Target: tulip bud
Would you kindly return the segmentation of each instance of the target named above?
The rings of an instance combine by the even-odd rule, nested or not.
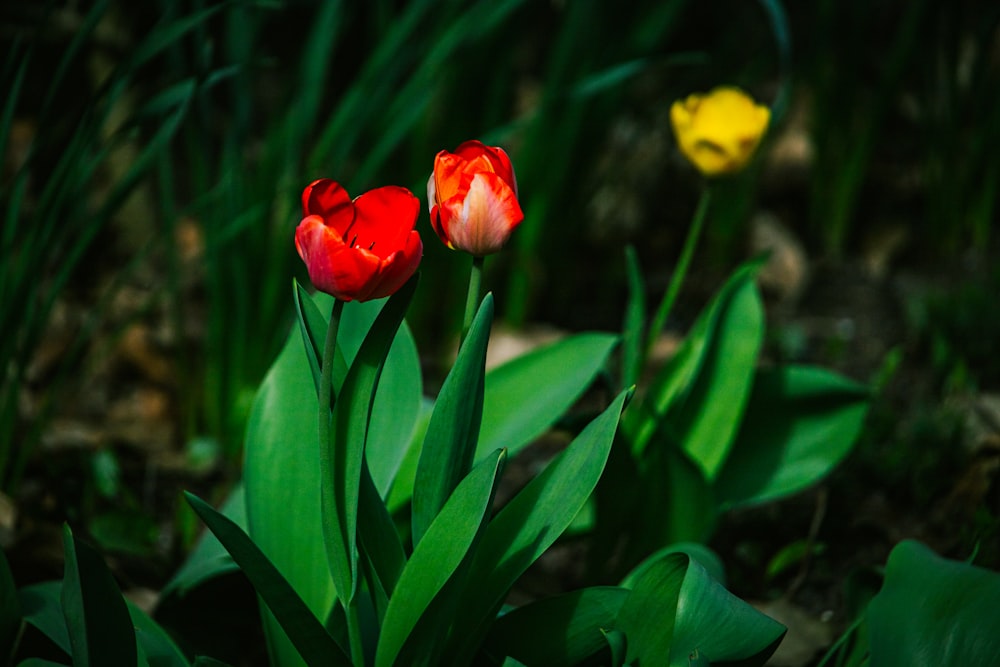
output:
[[[392,295],[413,275],[422,257],[423,245],[415,227],[419,211],[419,200],[407,189],[395,186],[384,186],[363,194],[352,201],[343,187],[330,179],[320,179],[309,185],[302,194],[304,217],[296,229],[295,238],[296,249],[306,265],[310,279],[316,288],[344,301],[365,301]]]
[[[517,187],[513,167],[505,151],[498,147],[488,147],[477,141],[467,141],[459,146],[454,153],[442,151],[436,155],[433,172],[428,182],[428,197],[432,228],[449,248],[465,251],[478,257],[498,252],[524,217],[517,198]]]
[[[707,177],[731,174],[742,170],[753,156],[769,124],[770,110],[765,106],[756,104],[753,99],[741,90],[733,87],[719,87],[704,95],[692,94],[685,99],[674,102],[670,111],[672,125],[681,151],[689,161]]]

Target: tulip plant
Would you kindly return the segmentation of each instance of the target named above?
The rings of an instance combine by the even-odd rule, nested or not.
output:
[[[500,250],[522,218],[512,164],[503,150],[468,141],[452,153],[439,153],[427,188],[433,228],[446,244],[473,256],[468,323],[457,358],[432,406],[420,410],[420,383],[411,339],[401,323],[416,286],[420,244],[415,236],[412,196],[398,188],[378,188],[351,201],[340,186],[324,179],[306,187],[296,245],[320,294],[310,297],[300,285],[295,290],[299,327],[261,391],[249,428],[245,484],[248,533],[195,497],[189,501],[256,588],[268,610],[265,619],[274,664],[500,664],[511,658],[525,664],[574,664],[594,660],[664,664],[702,653],[721,659],[763,663],[783,635],[783,627],[731,596],[703,565],[682,553],[665,554],[645,564],[620,586],[588,588],[513,609],[504,602],[519,577],[575,520],[599,482],[632,388],[622,389],[545,470],[494,514],[493,504],[506,460],[565,411],[601,371],[616,342],[612,336],[576,336],[486,375],[485,358],[493,314],[493,296],[478,296],[483,256]],[[582,381],[566,383],[564,376],[580,376]]]
[[[273,666],[312,665],[762,665],[777,648],[786,628],[726,591],[719,561],[703,546],[718,511],[781,497],[816,481],[849,451],[868,403],[865,388],[818,368],[758,368],[764,316],[753,279],[759,261],[739,268],[701,315],[679,350],[647,387],[636,388],[651,340],[659,335],[678,291],[708,207],[703,198],[675,275],[651,324],[646,328],[641,271],[630,254],[631,295],[623,335],[580,333],[485,372],[485,361],[493,317],[493,295],[480,295],[483,258],[501,250],[523,219],[512,162],[502,149],[471,141],[437,155],[427,187],[431,226],[446,246],[472,256],[468,306],[456,360],[435,399],[424,398],[417,350],[404,319],[416,289],[423,246],[417,229],[418,199],[404,187],[382,186],[352,199],[339,183],[325,178],[306,186],[294,242],[317,292],[293,285],[297,325],[258,392],[247,431],[244,485],[221,512],[190,493],[187,500],[212,532],[162,594],[178,598],[223,570],[240,569],[259,595],[269,656]],[[187,655],[157,623],[123,599],[99,554],[65,530],[65,579],[22,589],[16,597],[5,560],[0,561],[0,649],[14,646],[22,620],[36,627],[77,665],[219,665],[213,658]],[[681,149],[708,178],[738,172],[752,157],[767,127],[769,113],[732,88],[679,102],[672,114]],[[945,606],[964,596],[983,607],[973,590],[997,591],[996,576],[942,560],[913,545],[901,545],[867,614],[869,635],[844,639],[853,656],[893,656],[898,610],[920,605],[898,582],[929,575],[936,600]],[[501,505],[496,499],[506,464],[571,408],[598,377],[608,377],[618,348],[621,384],[542,472]],[[521,576],[570,528],[593,531],[594,584],[516,606],[509,596]],[[961,618],[972,656],[983,613]],[[923,632],[934,615],[916,618],[908,631]],[[21,664],[61,664],[34,659]]]

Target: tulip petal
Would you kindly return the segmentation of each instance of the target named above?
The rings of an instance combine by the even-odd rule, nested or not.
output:
[[[523,214],[514,192],[499,175],[482,171],[473,177],[468,192],[464,198],[455,198],[441,206],[441,225],[450,244],[474,255],[481,256],[498,252],[503,246],[513,230],[523,219]]]
[[[350,229],[345,240],[348,244],[369,250],[382,259],[386,259],[389,255],[403,247],[416,224],[420,206],[419,200],[407,189],[396,186],[384,186],[363,194],[354,201],[355,211],[354,225]]]
[[[471,176],[466,177],[463,184],[463,177],[466,173],[465,169],[468,162],[467,158],[441,150],[436,157],[432,177],[435,183],[435,200],[439,203],[465,194],[471,181]]]
[[[351,200],[346,190],[338,183],[330,179],[318,179],[304,189],[302,199],[304,216],[315,215],[320,216],[331,225],[331,219],[345,215],[353,215],[351,211]]]
[[[372,253],[358,248],[348,248],[336,231],[325,225],[321,217],[315,215],[304,218],[296,229],[295,240],[296,247],[307,268],[311,282],[318,289],[346,301],[355,299],[366,300],[373,287],[372,283],[379,271],[379,258]]]
[[[418,232],[414,230],[408,234],[403,249],[393,253],[382,262],[377,286],[373,290],[367,298],[379,298],[393,294],[401,288],[416,270],[422,258],[423,246]]]
[[[517,193],[517,185],[512,164],[506,152],[500,147],[487,146],[476,140],[463,142],[455,151],[455,154],[464,158],[475,165],[467,168],[463,171],[475,173],[482,171],[489,171],[497,174],[511,187],[516,197]]]

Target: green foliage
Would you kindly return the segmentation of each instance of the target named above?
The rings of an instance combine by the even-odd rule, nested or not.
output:
[[[832,648],[821,663],[825,665],[836,657],[838,666],[853,667],[867,664],[888,665],[939,665],[943,667],[993,663],[1000,650],[1000,624],[994,612],[994,602],[1000,592],[1000,574],[966,563],[943,558],[921,543],[907,539],[895,546],[889,556],[881,589],[870,601],[852,626]]]
[[[347,655],[326,630],[281,574],[239,526],[195,496],[187,494],[188,501],[252,583],[304,660],[310,664],[320,664],[327,660],[331,664],[350,664]]]
[[[861,430],[871,393],[864,387],[828,371],[809,367],[789,366],[772,369],[758,368],[758,357],[764,334],[764,314],[754,278],[759,262],[755,260],[737,269],[700,315],[675,354],[662,367],[625,417],[621,433],[630,454],[619,453],[599,492],[597,520],[601,544],[624,531],[628,546],[618,568],[627,568],[652,551],[675,542],[707,540],[719,513],[734,507],[772,501],[804,489],[827,475],[851,450]],[[602,546],[594,553],[595,564],[609,557]],[[626,340],[643,340],[641,331],[625,331]],[[642,327],[641,319],[630,317],[625,325]],[[633,279],[633,289],[642,289],[642,281]]]
[[[411,525],[412,539],[416,546],[455,488],[468,473],[475,457],[478,437],[482,423],[486,350],[493,317],[493,295],[487,293],[460,348],[458,356],[435,401],[435,406],[426,431],[414,482]]]
[[[113,577],[101,557],[93,548],[74,538],[68,527],[64,529],[66,563],[64,581],[46,582],[25,587],[16,592],[25,623],[32,625],[58,649],[68,657],[73,665],[133,665],[161,667],[189,667],[191,663],[162,627],[134,605],[123,598]],[[22,664],[48,665],[62,664],[29,657]],[[5,588],[4,595],[14,592]]]

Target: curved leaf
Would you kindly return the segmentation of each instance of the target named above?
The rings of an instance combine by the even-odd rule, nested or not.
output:
[[[635,577],[631,595],[622,607],[617,626],[627,637],[629,659],[645,664],[685,667],[704,664],[738,664],[744,667],[763,665],[772,654],[786,632],[784,626],[761,613],[729,592],[698,563],[684,553],[670,553],[644,565]]]
[[[1000,620],[995,609],[1000,596],[1000,574],[965,563],[942,558],[924,545],[914,541],[903,541],[893,549],[888,559],[883,587],[869,605],[867,617],[870,634],[870,664],[882,667],[951,667],[994,664],[1000,654]]]
[[[816,482],[827,474],[851,451],[863,425],[871,394],[866,387],[826,370],[800,366],[788,366],[758,372],[741,427],[731,451],[714,485],[718,502],[723,509],[766,502],[794,493]]]
[[[742,667],[762,665],[768,660],[784,636],[786,627],[762,613],[728,591],[697,561],[688,558],[689,564],[681,587],[671,649],[671,666],[688,667],[690,657],[696,656],[705,662],[699,664],[738,664]]]
[[[764,332],[764,316],[762,303],[750,272],[744,272],[721,303],[716,324],[696,378],[685,398],[667,415],[664,426],[675,434],[682,447],[702,469],[709,481],[714,479],[724,463],[742,419],[751,388],[758,355]]]
[[[752,281],[760,262],[755,260],[738,268],[699,316],[680,348],[661,369],[638,405],[625,418],[624,429],[636,454],[644,452],[650,441],[666,425],[671,431],[674,440],[681,442],[710,478],[725,455],[738,420],[730,417],[741,414],[763,332],[763,314]],[[711,420],[719,416],[728,417],[727,421],[716,424]],[[719,367],[724,358],[727,367]],[[737,354],[732,360],[727,355],[731,353]],[[730,369],[733,377],[725,377]],[[715,394],[716,404],[710,397]],[[723,432],[712,432],[716,428]]]
[[[626,588],[607,586],[586,588],[531,603],[513,610],[498,618],[491,629],[486,640],[486,652],[494,657],[510,656],[527,665],[565,666],[571,667],[610,649],[604,632],[614,627],[619,611],[630,593]]]

